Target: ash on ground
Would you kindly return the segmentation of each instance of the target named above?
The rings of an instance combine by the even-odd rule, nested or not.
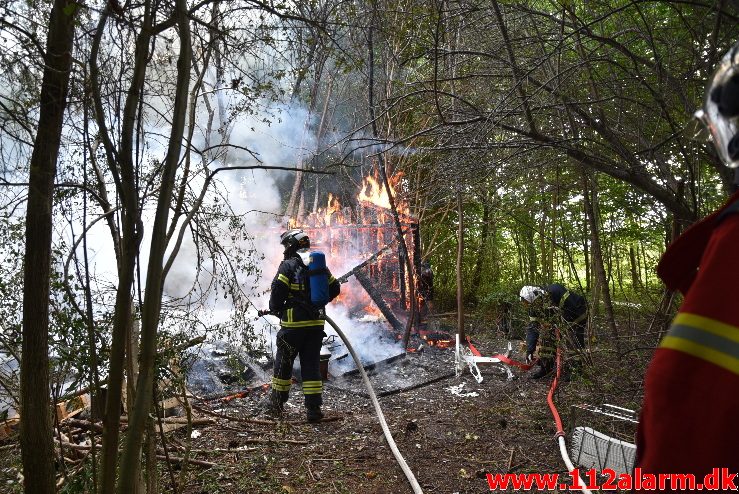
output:
[[[454,376],[454,349],[437,349],[430,347],[422,346],[420,351],[399,355],[374,364],[366,371],[376,393],[381,396],[412,389],[437,380]],[[368,395],[359,371],[351,371],[338,376],[331,375],[325,385],[365,396]],[[333,370],[330,366],[329,373]]]
[[[229,344],[222,342],[210,342],[189,353],[187,360],[187,387],[195,396],[206,397],[221,396],[230,393],[240,391],[253,386],[258,386],[269,381],[268,372],[265,371],[265,365],[269,370],[271,376],[271,365],[265,363],[263,366],[258,357],[251,356]]]

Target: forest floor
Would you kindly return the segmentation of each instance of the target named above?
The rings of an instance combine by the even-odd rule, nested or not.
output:
[[[521,369],[512,368],[512,377],[497,364],[483,368],[483,380],[479,385],[466,369],[460,378],[454,377],[454,348],[421,351],[393,364],[393,372],[412,373],[420,365],[434,382],[414,389],[379,398],[385,418],[399,449],[425,493],[467,493],[490,492],[486,473],[567,473],[557,447],[554,422],[546,401],[552,377],[532,381]],[[238,420],[216,419],[216,423],[194,428],[191,458],[214,463],[216,467],[190,465],[182,492],[192,494],[240,493],[401,493],[413,491],[385,441],[372,404],[356,378],[356,383],[332,382],[324,388],[324,411],[331,420],[315,424],[306,423],[299,386],[294,386],[284,419],[275,423],[248,422],[254,419],[258,402],[247,398],[200,407]],[[621,354],[595,344],[591,356],[592,362],[557,389],[554,398],[569,437],[573,405],[607,403],[638,410],[642,395],[642,376],[651,351],[635,346]],[[599,421],[598,417],[578,415],[575,425],[591,425],[608,434],[633,442],[634,425]],[[505,351],[507,340],[502,334],[482,328],[470,332],[483,356]],[[13,469],[1,457],[19,453],[16,447],[0,451],[0,483],[13,485]],[[180,474],[162,467],[160,484],[162,492],[171,492],[171,478]],[[173,444],[185,443],[185,428],[168,434]],[[513,341],[514,358],[522,359],[518,341]],[[385,371],[374,371],[371,379],[382,381]],[[66,492],[85,492],[69,488]]]
[[[557,447],[554,422],[546,401],[552,377],[532,381],[521,369],[512,368],[512,380],[499,365],[483,367],[483,381],[478,384],[466,368],[461,377],[445,377],[454,371],[454,349],[430,349],[408,356],[405,360],[391,364],[395,373],[412,373],[420,367],[436,382],[379,399],[386,420],[399,449],[425,493],[467,493],[490,492],[486,473],[567,473]],[[354,386],[331,382],[324,389],[325,413],[335,421],[310,424],[303,422],[305,412],[298,386],[294,387],[284,421],[275,426],[227,423],[200,429],[201,435],[193,440],[193,448],[204,451],[196,457],[219,464],[217,468],[192,467],[185,492],[195,494],[256,492],[273,493],[400,493],[413,491],[385,441],[372,404],[355,379]],[[591,364],[558,389],[553,397],[567,429],[572,425],[572,405],[610,403],[637,411],[642,397],[642,378],[650,353],[640,348],[619,354],[594,344]],[[598,425],[600,430],[633,443],[634,425],[604,421],[580,413],[576,425]],[[504,351],[508,340],[496,332],[483,329],[470,332],[483,356]],[[252,415],[254,404],[246,400],[234,400],[217,412],[245,417]],[[386,382],[385,370],[370,372],[372,381]],[[513,341],[514,358],[522,359],[519,341]],[[253,440],[273,439],[272,443],[253,444]],[[207,452],[215,448],[246,451]],[[299,445],[280,441],[303,441]]]

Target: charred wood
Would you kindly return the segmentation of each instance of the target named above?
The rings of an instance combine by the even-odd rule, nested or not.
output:
[[[355,270],[354,275],[357,280],[362,286],[375,304],[392,327],[395,332],[402,333],[404,330],[404,326],[392,311],[382,297],[380,293],[366,274],[360,270]]]
[[[337,278],[338,283],[343,283],[347,281],[350,276],[354,275],[368,265],[375,262],[380,256],[390,249],[390,245],[387,245],[381,249],[364,261],[356,266],[354,268],[343,275]]]
[[[451,372],[438,376],[432,379],[408,386],[400,388],[385,391],[377,393],[377,396],[380,397],[388,396],[405,392],[421,388],[434,383],[451,378],[456,376],[456,372]]]
[[[395,355],[383,360],[376,362],[363,366],[365,370],[369,371],[377,368],[405,358],[405,353],[400,353],[402,354]],[[359,368],[347,371],[341,375],[346,376],[350,376],[355,375],[359,373]]]

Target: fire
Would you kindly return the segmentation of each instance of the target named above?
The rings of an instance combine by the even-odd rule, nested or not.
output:
[[[382,312],[373,304],[372,303],[368,303],[363,309],[363,311],[369,315],[380,316],[382,316]]]
[[[373,176],[368,176],[363,178],[361,189],[357,197],[360,204],[368,205],[372,205],[385,210],[390,210],[390,199],[386,189],[379,179],[377,169]],[[397,191],[404,174],[402,172],[398,172],[388,179],[388,184],[392,195],[395,200],[395,204],[398,212],[402,215],[409,216],[409,208],[399,195]],[[380,222],[388,221],[384,215],[381,215]]]
[[[328,196],[327,207],[324,214],[324,223],[326,226],[330,226],[332,222],[332,215],[341,211],[341,205],[337,197],[333,196],[330,192]],[[343,218],[340,219],[343,220]]]
[[[371,176],[368,176],[363,179],[362,187],[358,196],[358,201],[363,202],[370,203],[385,209],[390,209],[390,201],[386,190],[376,179]],[[394,198],[397,195],[391,183],[390,188]]]
[[[455,345],[455,341],[451,340],[446,340],[441,339],[437,340],[426,340],[430,347],[431,346],[435,346],[438,348],[450,348],[454,346]]]
[[[399,265],[397,248],[386,249],[395,243],[396,229],[390,210],[390,197],[380,178],[379,169],[375,168],[374,172],[363,178],[352,204],[344,205],[335,193],[327,193],[327,200],[304,216],[289,219],[289,228],[303,228],[310,238],[312,247],[325,253],[335,276],[375,256],[362,270],[375,287],[378,296],[394,310],[407,310],[409,306],[407,298],[412,280],[408,271]],[[353,317],[380,318],[382,314],[360,283],[352,277],[343,287],[336,303],[345,306]],[[413,239],[418,235],[417,219],[409,214],[408,202],[404,198],[403,173],[397,172],[388,178],[389,187],[402,223],[406,227],[405,244],[411,249],[420,243]],[[413,251],[413,257],[421,253]],[[407,227],[415,225],[415,229]]]

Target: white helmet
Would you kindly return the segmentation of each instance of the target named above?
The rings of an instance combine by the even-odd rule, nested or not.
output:
[[[533,286],[523,286],[520,291],[520,298],[525,301],[529,303],[533,303],[538,297],[543,296],[545,292],[542,288]]]

